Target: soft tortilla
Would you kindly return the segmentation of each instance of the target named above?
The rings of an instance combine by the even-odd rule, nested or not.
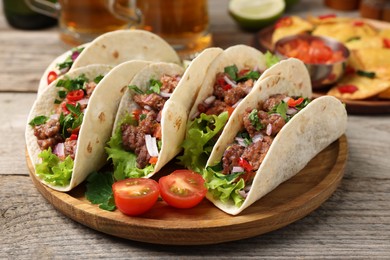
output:
[[[149,62],[143,61],[132,61],[121,64],[113,69],[108,65],[91,65],[71,71],[64,76],[73,78],[84,73],[87,78],[92,79],[99,75],[105,75],[95,89],[89,101],[88,107],[85,112],[77,143],[77,150],[75,156],[73,173],[69,185],[61,187],[52,185],[42,182],[53,189],[60,191],[68,191],[80,184],[92,171],[100,169],[106,162],[107,158],[104,148],[111,135],[112,128],[120,100],[122,96],[124,87],[126,87],[136,73],[141,69],[149,64]],[[33,106],[27,121],[29,122],[38,115],[44,115],[49,116],[56,106],[54,102],[59,89],[55,86],[57,79],[45,90],[38,96]],[[27,124],[25,136],[29,155],[33,165],[40,163],[38,155],[41,151],[37,143],[33,128]]]
[[[347,115],[344,105],[337,99],[330,96],[325,96],[314,100],[310,104],[291,119],[282,129],[275,138],[254,179],[249,193],[244,202],[240,207],[236,207],[232,201],[225,204],[211,196],[211,194],[207,194],[207,198],[219,208],[225,212],[232,215],[236,215],[274,189],[280,184],[293,176],[303,169],[312,158],[334,141],[336,140],[345,132],[347,123]],[[229,144],[233,142],[236,135],[242,128],[242,115],[246,108],[252,107],[257,107],[258,103],[263,101],[273,94],[283,93],[293,96],[308,96],[310,93],[309,89],[298,89],[289,81],[279,76],[270,76],[256,84],[256,88],[248,95],[232,115],[222,134],[214,148],[211,154],[207,165],[213,165],[221,160],[224,151]]]
[[[175,51],[167,42],[157,35],[147,31],[141,30],[119,30],[106,33],[98,37],[87,46],[73,64],[72,69],[81,67],[92,64],[106,64],[114,66],[129,60],[137,60],[160,61],[172,63],[181,64],[181,61],[178,55]]]
[[[222,53],[222,49],[218,48],[208,48],[201,53],[191,62],[189,66],[183,74],[183,68],[175,64],[171,64],[159,62],[151,64],[143,69],[133,80],[129,85],[135,85],[142,90],[146,89],[150,78],[158,79],[164,74],[173,76],[176,75],[183,75],[173,93],[164,106],[161,117],[161,123],[162,145],[156,165],[153,172],[149,174],[146,178],[150,177],[161,169],[167,163],[179,153],[181,149],[181,144],[185,135],[187,118],[196,96],[203,81],[204,76],[209,67],[210,63],[218,56]],[[127,90],[122,99],[120,104],[113,129],[113,133],[124,116],[129,113],[138,108],[138,106],[133,100],[133,91]]]

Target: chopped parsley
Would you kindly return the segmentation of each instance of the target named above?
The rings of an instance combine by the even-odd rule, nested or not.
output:
[[[70,132],[72,132],[68,130],[72,130],[78,128],[82,123],[84,114],[82,113],[81,108],[79,103],[75,106],[71,104],[66,104],[67,109],[72,113],[65,115],[61,113],[59,120],[61,127],[61,133],[64,138],[66,138],[70,136]]]
[[[39,125],[46,123],[49,118],[45,116],[41,115],[42,116],[38,116],[33,119],[29,122],[29,125],[33,127]]]
[[[162,86],[162,82],[158,80],[152,79],[150,79],[149,82],[149,88],[146,92],[140,89],[138,86],[134,85],[129,85],[128,88],[133,91],[137,94],[151,94],[153,93],[160,94],[160,90]]]
[[[249,119],[253,127],[258,131],[264,128],[264,127],[261,122],[258,116],[258,111],[257,109],[253,109],[249,115]]]
[[[374,72],[370,72],[361,70],[357,70],[356,74],[357,73],[360,76],[368,77],[368,78],[372,79],[376,77],[376,73]]]
[[[91,203],[95,204],[99,204],[99,208],[110,211],[112,211],[116,208],[113,195],[112,186],[114,182],[113,174],[110,172],[92,172],[87,179],[85,196]]]

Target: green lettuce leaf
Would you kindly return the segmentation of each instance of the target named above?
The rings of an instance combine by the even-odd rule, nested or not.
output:
[[[204,169],[205,165],[215,143],[215,138],[218,134],[224,127],[228,120],[228,113],[224,112],[217,116],[215,115],[207,115],[203,113],[197,118],[190,122],[187,131],[187,138],[183,141],[182,146],[184,149],[183,155],[178,157],[180,163],[188,168],[192,169],[193,171],[200,172]]]
[[[137,168],[136,157],[137,159],[136,153],[124,150],[122,143],[122,136],[121,125],[125,123],[132,124],[132,125],[136,124],[136,120],[132,115],[128,114],[124,118],[118,125],[114,133],[107,144],[109,145],[105,148],[108,155],[108,159],[112,160],[114,167],[114,178],[117,180],[122,180],[128,178],[138,178],[146,176],[154,171],[154,165],[151,164],[142,169]]]
[[[268,51],[265,53],[265,57],[266,67],[269,68],[273,65],[279,62],[280,62],[280,58],[277,56]]]
[[[54,153],[53,155],[51,148],[42,152],[37,156],[42,159],[42,163],[36,165],[36,173],[39,178],[43,180],[49,184],[57,186],[65,186],[69,184],[73,171],[74,161],[70,156],[66,157],[62,162]]]
[[[203,178],[205,179],[208,192],[212,194],[213,198],[217,199],[224,203],[226,203],[231,200],[232,200],[237,207],[240,207],[245,199],[239,193],[240,190],[244,189],[245,183],[243,179],[241,179],[237,182],[235,182],[236,178],[243,173],[237,173],[233,174],[225,175],[217,171],[212,167],[207,167],[203,172]]]
[[[97,172],[95,171],[90,174],[87,179],[85,196],[91,203],[95,204],[99,204],[99,208],[110,211],[112,211],[116,208],[113,195],[112,186],[114,182],[113,176],[111,172]]]

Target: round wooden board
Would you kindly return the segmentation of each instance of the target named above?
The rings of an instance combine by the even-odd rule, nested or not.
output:
[[[124,215],[117,210],[113,212],[105,211],[87,201],[84,196],[85,188],[83,184],[68,193],[64,193],[52,190],[41,183],[36,177],[28,153],[26,157],[32,180],[34,184],[44,197],[57,209],[65,215],[78,222],[96,230],[115,236],[132,240],[157,244],[182,245],[197,245],[212,244],[248,238],[278,229],[304,217],[321,205],[336,189],[342,178],[347,160],[348,148],[346,136],[344,135],[311,160],[305,168],[292,178],[283,183],[274,190],[245,210],[240,215],[232,216],[224,213],[207,200],[203,200],[199,205],[191,209],[182,210],[173,208],[160,201],[148,212],[140,217],[131,217]]]
[[[373,98],[362,100],[355,100],[339,99],[346,104],[346,108],[349,114],[390,114],[390,100],[385,99]],[[256,33],[252,45],[256,48],[263,52],[269,51],[273,51],[272,36],[274,30],[274,26],[272,25],[263,29]],[[369,19],[362,19],[378,29],[386,29],[390,28],[390,23],[386,22]],[[313,90],[313,96],[314,98],[325,95],[329,87],[326,88]]]

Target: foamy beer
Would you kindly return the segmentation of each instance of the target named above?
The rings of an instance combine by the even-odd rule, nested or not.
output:
[[[145,29],[159,35],[172,45],[183,58],[191,58],[204,49],[210,46],[212,41],[211,35],[209,32],[209,21],[207,0],[61,0],[56,4],[49,1],[35,0],[25,0],[33,10],[49,15],[57,17],[59,21],[61,39],[65,42],[74,45],[79,45],[92,40],[101,34],[110,31],[127,28]]]

